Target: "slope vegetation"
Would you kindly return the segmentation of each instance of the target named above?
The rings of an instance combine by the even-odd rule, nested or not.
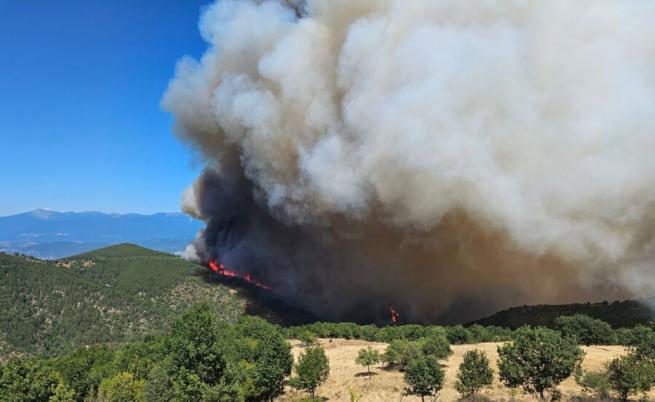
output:
[[[128,244],[122,244],[58,261],[47,261],[26,257],[0,254],[0,351],[2,355],[12,352],[59,354],[81,345],[130,341],[145,335],[162,333],[180,313],[196,302],[207,302],[221,319],[233,321],[246,311],[247,303],[238,292],[220,284],[209,283],[199,274],[204,270],[197,265],[175,256],[146,249]]]
[[[644,324],[655,318],[655,311],[649,306],[655,306],[655,298],[640,300],[631,300],[595,303],[584,303],[553,305],[540,305],[515,307],[501,311],[489,317],[472,322],[486,326],[491,325],[515,329],[524,325],[554,327],[557,317],[567,315],[582,314],[605,321],[615,328],[621,328],[632,327],[638,324]]]

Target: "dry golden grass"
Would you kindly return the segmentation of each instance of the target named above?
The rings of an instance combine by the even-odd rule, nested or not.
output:
[[[420,398],[404,395],[405,386],[402,373],[396,370],[388,370],[378,366],[370,370],[374,373],[371,377],[366,376],[366,369],[353,363],[359,349],[369,346],[383,352],[387,344],[353,340],[334,339],[332,341],[321,339],[320,344],[325,348],[330,364],[330,374],[328,380],[318,389],[317,394],[331,401],[350,401],[349,388],[361,396],[360,402],[397,401],[420,401]],[[476,349],[484,351],[491,361],[495,371],[495,379],[492,386],[481,394],[494,401],[535,401],[536,399],[524,394],[519,390],[512,390],[505,387],[498,381],[496,362],[498,357],[497,350],[499,343],[482,343],[470,345],[452,345],[453,355],[444,363],[446,372],[445,385],[438,397],[438,401],[456,401],[460,397],[455,389],[456,373],[466,351]],[[583,348],[586,354],[582,365],[585,370],[600,370],[606,361],[626,352],[619,346],[593,346]],[[578,387],[573,378],[569,378],[558,387],[563,396],[562,400],[570,400],[575,396],[583,396],[582,390]],[[280,401],[293,401],[308,396],[288,388]],[[293,342],[293,353],[296,358],[304,347],[298,342]],[[655,391],[649,397],[655,396]]]

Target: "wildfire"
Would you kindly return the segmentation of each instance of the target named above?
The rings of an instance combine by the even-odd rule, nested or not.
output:
[[[399,313],[392,307],[390,307],[391,321],[393,325],[397,324],[399,317]]]
[[[260,282],[254,277],[250,274],[241,275],[237,272],[226,267],[223,263],[219,263],[218,260],[211,260],[208,264],[209,268],[215,273],[222,276],[232,278],[237,278],[262,289],[271,290],[271,287],[265,284]]]

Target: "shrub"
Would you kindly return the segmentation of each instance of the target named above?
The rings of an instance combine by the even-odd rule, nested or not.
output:
[[[449,342],[444,336],[438,335],[432,335],[424,340],[421,349],[424,355],[429,355],[433,356],[438,359],[444,359],[450,356],[452,353]]]
[[[652,361],[639,359],[636,355],[629,355],[616,358],[607,365],[607,377],[611,388],[617,392],[622,400],[627,400],[630,394],[635,394],[641,392],[647,392],[653,385],[654,380],[655,366]]]
[[[59,375],[59,381],[55,386],[51,386],[51,395],[47,402],[75,402],[75,391],[63,382],[63,378]]]
[[[317,336],[311,332],[309,331],[303,331],[298,335],[298,339],[306,346],[310,346],[316,344],[317,340]]]
[[[400,369],[405,369],[409,361],[419,358],[422,354],[419,344],[416,342],[404,340],[393,340],[387,347],[382,356],[382,361],[386,362],[391,367],[397,367]]]
[[[632,329],[626,328],[616,328],[618,329],[614,330],[615,336],[615,340],[618,345],[621,345],[628,346],[630,342],[632,334]]]
[[[326,380],[329,374],[329,363],[324,350],[321,346],[312,346],[300,355],[298,362],[295,366],[296,376],[290,380],[290,385],[295,388],[304,390],[310,393],[313,399],[316,388]]]
[[[370,346],[366,348],[359,350],[358,355],[355,360],[356,364],[366,367],[369,374],[370,374],[370,366],[379,362],[380,360],[380,355],[377,350],[373,349]]]
[[[457,375],[458,380],[456,384],[456,390],[465,397],[473,395],[483,388],[491,385],[493,380],[493,371],[490,366],[489,360],[483,351],[472,350],[465,353]]]
[[[583,344],[588,346],[594,344],[612,344],[616,341],[614,332],[609,324],[603,321],[589,317],[583,314],[577,314],[572,316],[561,316],[556,319],[556,328],[561,332],[564,337],[570,337],[576,340],[579,344]]]
[[[575,372],[575,381],[585,392],[592,393],[598,399],[607,399],[611,389],[607,372],[601,371],[583,371],[580,369]]]
[[[447,327],[446,332],[447,340],[452,344],[466,344],[471,342],[472,336],[471,332],[465,328],[461,325],[456,325],[454,326]]]
[[[535,328],[523,327],[515,332],[515,339],[512,343],[498,348],[499,358],[499,374],[503,383],[509,387],[516,387],[521,386],[527,393],[537,393],[542,399],[546,390],[552,391],[559,383],[571,375],[579,365],[583,357],[583,353],[576,343],[570,339],[562,337],[560,333],[546,328]]]
[[[135,380],[133,374],[128,372],[123,372],[111,377],[103,380],[100,385],[98,391],[98,402],[139,402],[144,401],[144,380]]]
[[[627,345],[633,355],[640,359],[655,359],[655,331],[649,327],[638,325],[632,329],[631,333],[628,339]]]
[[[438,360],[432,356],[425,356],[413,360],[408,363],[404,376],[405,381],[408,386],[406,390],[409,395],[415,395],[420,396],[423,402],[425,396],[434,396],[442,389],[444,380],[444,372]]]
[[[362,396],[354,389],[351,386],[350,388],[349,386],[348,391],[350,402],[358,402],[360,401]]]

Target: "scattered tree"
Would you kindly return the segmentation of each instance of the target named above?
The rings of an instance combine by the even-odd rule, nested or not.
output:
[[[432,356],[425,356],[409,361],[404,374],[405,381],[408,386],[406,390],[409,395],[415,395],[420,396],[422,401],[424,401],[425,396],[434,396],[442,389],[444,380],[444,372],[438,360]]]
[[[290,385],[295,388],[304,390],[310,393],[311,397],[314,397],[316,388],[326,380],[329,374],[329,363],[322,346],[312,346],[300,355],[299,359],[295,367],[296,376],[290,380]]]
[[[542,327],[533,329],[529,327],[523,327],[516,331],[515,340],[511,343],[498,348],[499,358],[499,371],[500,377],[504,384],[511,388],[521,386],[527,393],[537,393],[543,400],[544,392],[548,390],[552,392],[559,383],[571,375],[579,365],[583,357],[583,352],[574,341],[568,338],[563,338],[559,332]]]
[[[370,376],[370,366],[375,364],[380,361],[380,355],[378,351],[374,349],[370,347],[364,348],[359,350],[358,355],[355,360],[355,363],[362,366],[367,368],[368,373]]]
[[[473,395],[483,388],[491,385],[493,380],[493,371],[490,366],[489,360],[484,352],[475,350],[467,351],[464,355],[463,362],[460,364],[457,376],[456,390],[466,398]]]

